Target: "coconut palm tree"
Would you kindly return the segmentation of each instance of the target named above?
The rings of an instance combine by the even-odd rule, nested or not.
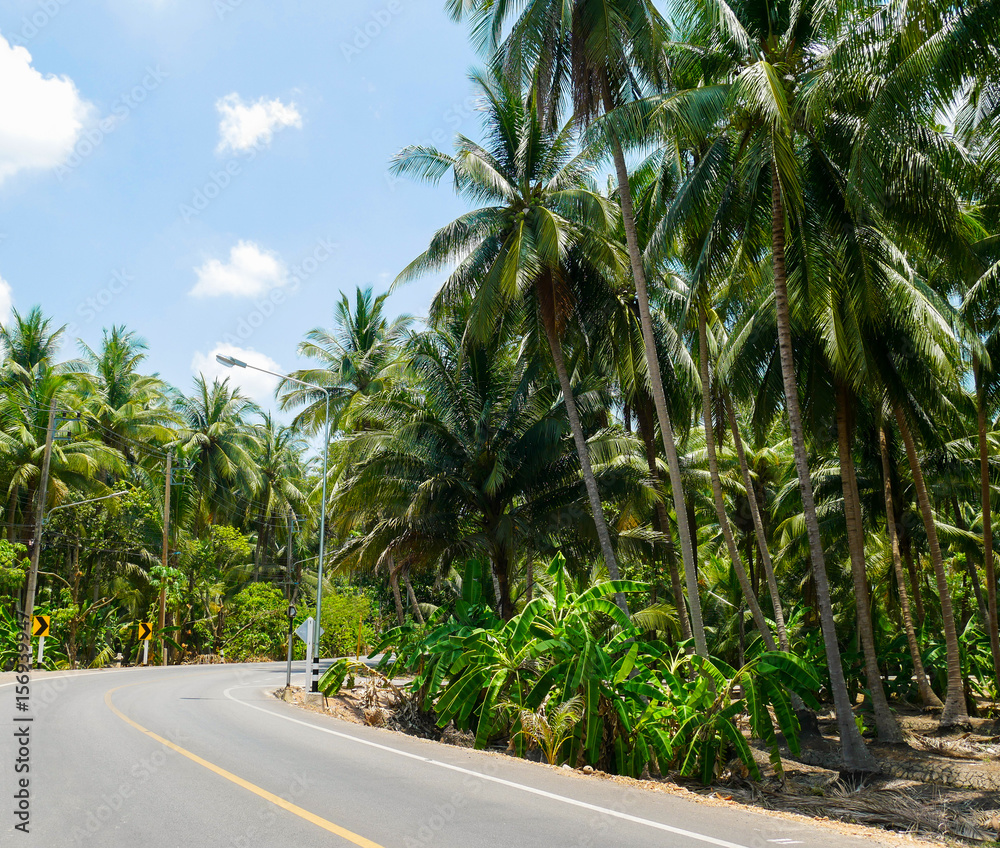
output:
[[[138,371],[147,358],[147,346],[144,340],[121,325],[104,331],[101,348],[97,352],[81,341],[79,346],[86,371],[80,378],[81,401],[85,410],[83,425],[93,431],[98,438],[123,454],[130,463],[135,463],[146,446],[163,445],[172,438],[177,418],[168,405],[166,385],[156,375],[144,376]]]
[[[208,526],[222,520],[231,519],[242,512],[241,508],[261,486],[261,476],[255,460],[259,446],[250,419],[260,414],[258,407],[225,380],[208,383],[202,374],[194,380],[194,393],[179,400],[178,412],[183,422],[175,446],[182,461],[189,463],[196,500],[194,526],[196,534],[202,533]]]
[[[805,246],[825,206],[810,207],[810,198],[823,196],[805,185],[824,184],[861,227],[874,220],[912,242],[960,248],[969,233],[958,215],[954,189],[946,176],[960,159],[951,141],[932,127],[927,105],[942,102],[926,90],[933,80],[957,90],[960,76],[972,69],[969,51],[985,62],[983,32],[997,28],[980,3],[967,10],[877,8],[861,22],[820,3],[783,2],[770,6],[715,0],[686,7],[675,19],[677,29],[664,48],[674,87],[616,121],[619,127],[651,112],[675,149],[677,139],[694,140],[702,151],[678,209],[703,216],[712,214],[718,174],[738,173],[742,189],[758,199],[753,221],[766,211],[770,224],[774,296],[782,380],[839,725],[847,766],[870,770],[875,764],[854,729],[840,667],[825,560],[810,473],[793,348],[793,311],[807,314],[816,278],[806,260]]]
[[[321,386],[329,390],[330,400],[331,428],[337,428],[354,398],[379,391],[385,383],[398,344],[410,329],[414,319],[408,315],[401,315],[391,320],[385,315],[385,303],[388,293],[375,296],[371,287],[355,290],[353,307],[347,293],[342,294],[334,309],[334,324],[332,329],[317,327],[307,332],[305,338],[298,346],[298,355],[319,362],[318,367],[294,371],[291,376],[301,381]],[[290,382],[282,382],[279,386],[281,410],[303,407],[292,424],[310,436],[318,433],[324,425],[326,396],[322,392]]]
[[[471,211],[435,233],[429,248],[397,277],[396,284],[459,262],[434,299],[431,318],[470,298],[469,331],[478,340],[523,323],[545,340],[558,377],[606,567],[613,579],[619,579],[619,570],[563,348],[563,335],[572,316],[572,292],[567,264],[574,253],[580,261],[600,267],[613,266],[619,259],[613,247],[602,235],[610,229],[614,212],[589,180],[592,167],[587,159],[574,154],[575,135],[571,124],[549,131],[540,119],[536,93],[525,94],[499,74],[476,71],[471,77],[485,100],[485,147],[459,135],[454,157],[430,147],[408,147],[394,158],[393,173],[414,176],[434,184],[451,172],[458,192],[472,201],[492,203]],[[624,596],[618,596],[619,605],[625,607]]]
[[[337,443],[333,500],[337,531],[346,540],[333,559],[342,568],[371,569],[385,563],[393,581],[403,568],[448,567],[452,561],[477,556],[489,561],[497,587],[500,612],[508,619],[516,611],[510,588],[514,566],[523,558],[561,546],[571,558],[585,560],[594,549],[592,530],[587,529],[577,466],[568,435],[565,400],[539,363],[521,354],[519,341],[498,335],[480,342],[466,331],[467,317],[460,312],[410,340],[401,355],[408,364],[409,380],[386,391],[360,400],[355,411],[374,426],[349,431]],[[602,408],[606,397],[583,382],[577,386],[589,436],[595,431],[592,410]],[[609,469],[604,475],[607,490],[639,486],[640,476]],[[597,455],[613,455],[620,445],[610,436],[598,436],[590,441]]]
[[[45,316],[40,307],[35,306],[23,317],[16,309],[12,309],[11,318],[0,329],[0,350],[3,354],[4,382],[8,384],[13,381],[29,384],[39,369],[47,369],[55,365],[55,359],[59,351],[66,326],[53,328],[52,319]]]
[[[892,465],[885,426],[879,426],[880,453],[883,473],[883,488],[886,512],[886,525],[899,595],[902,620],[919,693],[925,707],[944,707],[930,686],[923,663],[910,606],[899,543],[899,536],[896,525],[896,512],[892,492]]]
[[[254,556],[255,578],[259,576],[263,556],[278,525],[283,524],[290,511],[300,508],[305,501],[304,470],[301,459],[305,451],[305,445],[296,429],[278,424],[268,412],[253,428],[255,445],[253,456],[259,476],[259,487],[252,493],[255,510],[254,516],[248,516],[255,526],[257,534]]]
[[[3,451],[9,531],[12,538],[17,504],[21,504],[20,540],[27,545],[33,534],[50,406],[54,396],[58,408],[68,409],[75,400],[72,377],[45,370],[37,373],[30,389],[19,382],[0,393],[0,447]],[[79,491],[98,496],[109,492],[100,480],[103,474],[124,474],[125,466],[121,454],[88,434],[73,435],[74,423],[62,423],[56,430],[50,467],[47,498],[49,504],[56,504],[65,499],[69,491]]]
[[[652,0],[546,0],[525,4],[495,3],[490,0],[448,0],[447,7],[455,19],[468,17],[480,49],[495,57],[495,64],[519,85],[530,84],[536,90],[535,106],[541,119],[553,127],[557,124],[564,94],[573,102],[575,120],[586,126],[600,113],[610,113],[634,91],[637,70],[658,77],[656,62],[666,25]],[[680,462],[658,359],[655,331],[623,141],[617,133],[610,132],[606,144],[614,163],[629,264],[634,284],[651,394],[666,455],[675,512],[679,517],[686,514]],[[679,519],[678,525],[697,653],[707,656],[707,645],[692,591],[697,585],[697,570],[691,526]]]

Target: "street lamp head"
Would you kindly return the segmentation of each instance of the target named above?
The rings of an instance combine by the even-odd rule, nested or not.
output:
[[[227,367],[235,367],[246,368],[248,364],[234,357],[218,354],[215,359],[221,364]]]

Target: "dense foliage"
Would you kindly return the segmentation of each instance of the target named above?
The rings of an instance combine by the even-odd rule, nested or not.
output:
[[[529,740],[542,748],[549,763],[582,762],[605,770],[637,777],[649,770],[695,775],[708,782],[735,757],[754,776],[761,776],[738,722],[747,714],[751,731],[768,744],[775,767],[781,771],[775,724],[797,753],[799,727],[789,693],[811,700],[819,685],[808,665],[793,655],[765,651],[736,671],[725,663],[670,648],[652,632],[643,632],[610,599],[616,593],[643,593],[646,585],[622,581],[600,581],[578,595],[568,589],[564,558],[556,556],[546,571],[552,579],[552,594],[535,598],[507,622],[467,592],[451,616],[436,615],[426,626],[404,625],[388,633],[378,649],[392,651],[383,662],[391,676],[410,672],[423,709],[435,712],[439,724],[474,730],[476,747],[485,747],[493,738],[512,738],[522,750]],[[324,681],[331,690],[343,680],[337,668]]]
[[[196,380],[188,395],[148,372],[144,342],[126,327],[109,328],[101,345],[68,359],[63,331],[40,308],[14,315],[0,330],[1,593],[24,602],[24,558],[41,546],[38,607],[54,616],[50,662],[77,665],[137,657],[136,621],[156,621],[163,591],[167,658],[281,656],[280,609],[294,599],[302,616],[325,590],[326,652],[350,654],[380,641],[414,675],[421,705],[487,743],[499,735],[544,749],[547,759],[589,762],[634,775],[649,767],[710,776],[734,753],[749,766],[744,731],[773,746],[775,727],[790,738],[813,689],[835,709],[846,767],[875,768],[858,725],[887,743],[903,739],[893,709],[906,700],[939,710],[942,727],[960,726],[1000,694],[1000,642],[992,516],[1000,482],[1000,295],[997,47],[1000,23],[993,1],[922,4],[612,0],[517,3],[448,2],[453,18],[467,22],[486,65],[471,76],[481,99],[481,133],[456,137],[453,151],[408,146],[391,163],[395,174],[455,188],[469,209],[428,236],[428,248],[398,275],[397,285],[431,272],[445,275],[425,321],[385,315],[385,297],[363,288],[336,303],[333,327],[310,330],[298,350],[315,364],[291,376],[328,391],[332,432],[327,502],[322,504],[321,467],[305,443],[325,429],[325,392],[286,380],[278,402],[297,417],[286,428],[225,381]],[[316,586],[319,515],[328,515],[326,586]],[[49,410],[55,433],[45,504],[40,498]],[[14,617],[3,613],[4,662]]]

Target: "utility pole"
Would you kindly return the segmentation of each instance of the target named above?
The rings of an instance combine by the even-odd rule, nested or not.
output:
[[[43,526],[55,425],[56,395],[53,391],[49,412],[41,475],[38,491],[38,500],[36,508],[35,523],[26,595],[24,628],[26,632],[26,642],[30,645],[34,604],[37,585]]]
[[[294,513],[290,507],[288,515],[286,554],[286,578],[288,582],[288,590],[289,606],[287,611],[288,621],[288,634],[286,680],[286,691],[291,687],[291,672],[294,637],[294,621],[297,611],[295,604],[297,592],[297,584],[293,583],[292,577],[293,561],[293,531]]]
[[[290,602],[294,603],[297,595],[297,583],[293,579],[293,556],[294,552],[293,547],[293,530],[294,515],[293,510],[289,509],[287,531],[286,558],[286,579],[288,583],[288,597]]]
[[[166,665],[167,661],[166,643],[164,633],[165,625],[167,568],[169,559],[169,532],[172,462],[172,450],[168,449],[166,460],[165,489],[162,558],[163,572],[159,600],[158,624],[161,650],[161,665]]]

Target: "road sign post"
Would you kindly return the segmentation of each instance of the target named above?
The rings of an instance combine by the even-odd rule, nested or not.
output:
[[[306,663],[304,687],[307,692],[310,691],[310,681],[314,644],[313,635],[314,619],[311,617],[306,620],[306,635],[305,639],[307,647],[306,654]]]
[[[318,691],[318,688],[310,690],[310,683],[314,670],[317,676],[312,682],[318,682],[318,656],[314,656],[314,646],[325,632],[323,628],[318,628],[318,634],[316,631],[314,618],[310,617],[300,624],[295,633],[299,638],[306,642],[307,647],[306,656],[306,668],[304,684],[305,691]]]
[[[50,634],[50,622],[51,620],[49,615],[40,615],[32,617],[32,635],[39,638],[37,662],[40,666],[43,661],[45,638]]]
[[[152,623],[142,622],[137,625],[137,631],[138,639],[143,642],[143,657],[142,666],[148,665],[148,656],[150,640],[152,639],[153,627]]]
[[[295,604],[290,604],[287,611],[288,623],[287,669],[286,670],[286,689],[290,688],[291,684],[291,674],[293,647],[294,631],[293,625],[297,610]]]

